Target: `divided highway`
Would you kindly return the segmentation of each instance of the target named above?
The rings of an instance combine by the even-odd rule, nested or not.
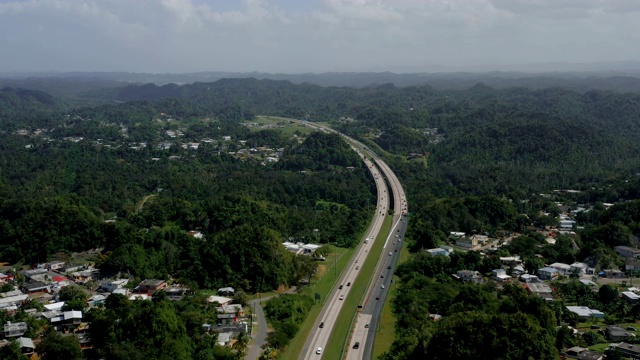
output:
[[[367,290],[363,307],[357,317],[346,359],[370,359],[377,321],[382,309],[391,280],[393,270],[397,262],[406,226],[407,203],[404,191],[398,179],[388,166],[374,153],[361,143],[332,129],[305,121],[293,120],[311,127],[340,134],[362,158],[375,179],[378,200],[376,213],[367,233],[365,241],[361,242],[338,282],[338,287],[333,289],[326,301],[300,355],[300,359],[321,359],[327,346],[336,347],[344,344],[327,344],[335,325],[346,326],[344,319],[338,320],[337,318],[342,308],[344,298],[348,296],[351,284],[355,281],[361,265],[369,255],[379,257],[374,274],[362,274],[372,277]],[[383,246],[383,251],[379,254],[370,254],[369,251],[377,238],[391,204],[393,204],[393,227]]]

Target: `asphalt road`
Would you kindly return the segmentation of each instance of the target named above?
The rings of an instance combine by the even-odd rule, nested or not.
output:
[[[340,285],[333,290],[326,300],[313,328],[306,341],[301,354],[301,359],[318,359],[322,357],[322,351],[318,354],[318,349],[325,349],[333,328],[337,323],[337,317],[341,310],[344,302],[342,299],[347,297],[351,288],[348,284],[353,283],[359,272],[359,269],[369,255],[369,251],[374,243],[387,215],[389,203],[387,187],[384,179],[370,160],[366,159],[364,161],[371,172],[376,182],[378,202],[376,214],[366,234],[365,238],[369,238],[369,240],[364,239],[357,248],[350,261],[345,268],[338,283]],[[319,324],[323,324],[322,329]],[[376,253],[371,256],[377,256]]]
[[[377,164],[388,179],[394,199],[394,225],[388,237],[374,273],[374,279],[370,283],[363,307],[357,317],[347,351],[346,359],[350,360],[361,359],[371,359],[374,341],[380,315],[390,286],[395,286],[392,282],[393,272],[398,260],[406,229],[408,208],[404,191],[397,177],[384,162],[377,160]]]
[[[321,358],[332,330],[337,324],[336,319],[342,307],[342,298],[346,297],[350,291],[346,283],[354,281],[358,273],[357,269],[367,256],[378,256],[378,262],[375,271],[372,276],[363,308],[357,318],[347,354],[347,359],[371,359],[372,347],[375,336],[375,330],[391,281],[394,268],[397,262],[406,227],[408,208],[404,191],[398,179],[388,166],[363,144],[353,139],[341,134],[363,158],[375,178],[378,195],[377,212],[367,233],[370,240],[368,244],[362,243],[357,248],[354,256],[345,269],[339,283],[342,287],[333,290],[326,302],[317,320],[314,328],[308,337],[300,357],[302,359],[317,359]],[[393,194],[393,201],[394,211],[392,231],[386,239],[383,250],[380,254],[372,254],[368,252],[373,242],[377,237],[385,217],[389,210],[390,203],[389,194]],[[312,127],[318,128],[328,132],[337,132],[319,125],[303,121],[297,121]],[[357,350],[353,348],[356,342],[360,345]],[[375,162],[377,166],[373,166],[368,159]],[[342,344],[330,344],[330,346],[342,346]],[[389,184],[388,189],[385,177]]]

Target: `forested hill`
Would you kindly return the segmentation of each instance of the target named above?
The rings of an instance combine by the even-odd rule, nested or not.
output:
[[[7,87],[0,90],[0,123],[4,126],[10,126],[24,119],[44,118],[59,106],[59,102],[52,96],[44,92],[36,90],[18,89]]]
[[[313,121],[331,121],[342,131],[366,141],[374,142],[385,150],[404,156],[428,153],[436,189],[458,189],[481,193],[495,193],[497,188],[505,189],[502,179],[509,178],[510,188],[520,189],[557,187],[592,178],[622,173],[636,172],[640,166],[636,153],[640,150],[637,140],[640,136],[640,95],[631,93],[622,94],[597,90],[581,93],[555,87],[538,90],[523,88],[494,89],[481,83],[466,90],[437,90],[429,86],[399,88],[391,84],[362,88],[328,87],[306,84],[295,85],[287,81],[244,79],[224,79],[214,82],[178,86],[173,84],[162,86],[150,85],[126,87],[114,95],[120,100],[152,100],[180,98],[191,104],[191,108],[227,109],[215,115],[229,118],[246,117],[252,114],[266,114],[307,119]]]

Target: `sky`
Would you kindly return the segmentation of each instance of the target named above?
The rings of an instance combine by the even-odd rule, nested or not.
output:
[[[156,73],[176,73],[212,71],[291,73],[341,71],[392,71],[399,72],[436,71],[440,69],[505,69],[514,64],[614,62],[640,60],[640,0],[235,0],[0,0],[0,71],[118,71]]]

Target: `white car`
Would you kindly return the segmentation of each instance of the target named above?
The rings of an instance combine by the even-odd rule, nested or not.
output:
[[[386,287],[383,285],[381,285],[381,289],[384,289]]]
[[[320,347],[316,350],[316,354],[320,355],[321,353],[322,355],[322,348]]]
[[[344,295],[340,295],[339,300],[344,300]]]

